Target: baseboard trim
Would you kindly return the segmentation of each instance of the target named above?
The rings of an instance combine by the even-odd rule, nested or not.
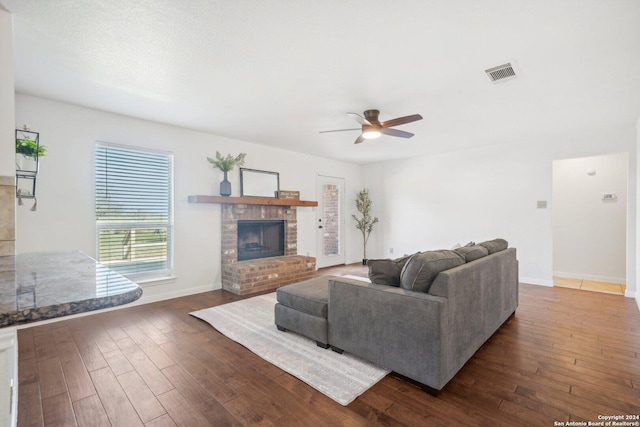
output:
[[[201,293],[221,289],[221,284],[211,284],[193,288],[183,289],[175,291],[162,293],[161,294],[145,296],[144,292],[140,299],[131,304],[128,304],[128,306],[135,305],[141,305],[175,298]]]
[[[551,280],[540,279],[536,278],[524,277],[520,277],[518,282],[522,283],[536,285],[549,287],[553,287],[553,281]]]

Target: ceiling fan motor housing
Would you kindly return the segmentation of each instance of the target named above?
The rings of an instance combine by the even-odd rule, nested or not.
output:
[[[380,111],[375,109],[365,110],[364,115],[365,119],[371,123],[372,124],[379,124],[379,115]]]

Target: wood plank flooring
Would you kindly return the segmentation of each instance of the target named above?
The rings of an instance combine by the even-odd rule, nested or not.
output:
[[[210,426],[290,426],[369,426],[373,425],[442,426],[554,426],[554,422],[598,421],[598,415],[640,415],[640,314],[634,300],[619,296],[521,284],[519,310],[467,363],[437,398],[390,374],[345,408],[215,331],[207,324],[188,315],[190,311],[226,303],[242,298],[221,290],[27,328],[19,331],[19,426]],[[317,274],[367,274],[362,266],[354,265],[322,270]]]
[[[617,295],[624,295],[626,290],[626,285],[621,284],[597,281],[560,277],[553,277],[554,286],[563,287],[595,292],[607,293]]]

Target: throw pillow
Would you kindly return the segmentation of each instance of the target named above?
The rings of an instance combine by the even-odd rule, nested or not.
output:
[[[488,249],[483,246],[479,245],[472,246],[467,246],[457,249],[456,252],[464,258],[466,262],[470,262],[488,255],[489,254]]]
[[[507,249],[508,245],[508,243],[506,240],[499,238],[493,240],[487,241],[478,244],[484,247],[488,250],[489,254],[491,254]]]
[[[415,254],[405,264],[400,276],[400,284],[402,288],[419,292],[428,292],[429,289],[439,272],[456,267],[465,263],[465,259],[454,251],[448,250],[442,250],[438,251],[431,251]]]
[[[400,283],[400,273],[398,270],[397,264],[391,259],[368,259],[367,264],[369,271],[368,275],[371,282],[375,284],[399,287]]]
[[[400,274],[405,264],[412,255],[408,255],[394,260],[388,259],[371,259],[366,262],[369,269],[369,278],[372,283],[382,285],[398,287],[400,286]]]

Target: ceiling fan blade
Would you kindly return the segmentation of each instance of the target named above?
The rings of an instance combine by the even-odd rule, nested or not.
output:
[[[404,131],[396,129],[385,128],[381,128],[380,131],[383,134],[396,137],[406,138],[410,138],[414,136],[414,135],[415,134]]]
[[[356,113],[346,113],[355,120],[362,125],[371,125],[371,123],[366,119],[360,115]]]
[[[387,128],[396,126],[409,123],[423,119],[423,117],[419,114],[415,114],[413,115],[407,116],[389,120],[381,123],[382,128]]]
[[[357,140],[353,143],[358,144],[364,141],[366,139],[361,135],[356,139]]]
[[[319,133],[324,133],[339,132],[348,131],[361,130],[361,128],[352,128],[348,129],[343,129],[333,130],[319,131]]]

